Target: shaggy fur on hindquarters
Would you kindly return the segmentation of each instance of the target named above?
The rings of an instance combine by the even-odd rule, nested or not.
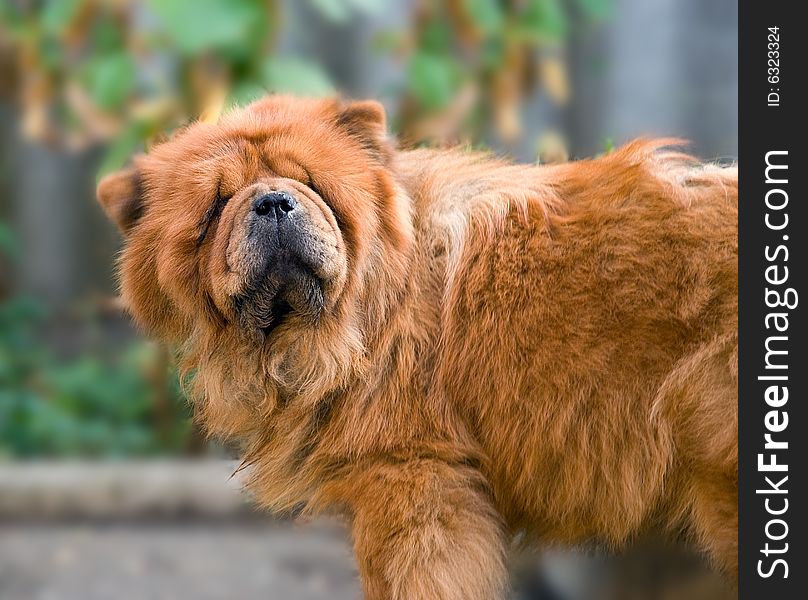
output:
[[[192,383],[196,412],[212,433],[243,439],[252,491],[271,510],[339,511],[351,524],[365,595],[373,599],[474,600],[498,597],[505,581],[504,548],[512,534],[523,530],[539,542],[573,544],[600,542],[616,549],[648,530],[683,533],[732,579],[737,569],[737,172],[703,165],[667,148],[669,141],[637,141],[597,159],[549,167],[518,165],[465,151],[395,151],[386,138],[383,111],[377,103],[271,97],[227,115],[219,125],[193,124],[99,185],[99,201],[126,234],[120,269],[123,296],[136,321],[152,334],[177,345]],[[256,200],[281,191],[296,201],[292,213],[255,217]]]

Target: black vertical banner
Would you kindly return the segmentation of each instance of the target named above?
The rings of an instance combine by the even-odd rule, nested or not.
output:
[[[808,302],[805,265],[808,260],[808,209],[805,124],[808,107],[804,77],[808,33],[797,13],[803,3],[784,0],[740,1],[739,60],[740,275],[739,488],[740,524],[739,598],[744,599],[808,599],[808,468],[808,375],[806,313]]]

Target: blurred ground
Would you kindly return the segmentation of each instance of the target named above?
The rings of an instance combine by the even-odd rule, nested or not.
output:
[[[324,520],[302,523],[272,518],[253,509],[238,477],[231,476],[239,464],[233,460],[166,459],[113,461],[0,461],[0,600],[214,599],[237,598],[242,600],[265,599],[337,600],[360,597],[357,573],[345,528],[336,522]],[[525,562],[522,569],[528,576],[521,578],[531,591],[514,597],[536,600],[557,600],[558,596],[544,594],[545,583],[536,570],[536,563]]]
[[[196,599],[337,600],[359,597],[356,570],[344,529],[335,523],[321,521],[299,525],[253,512],[237,478],[230,476],[238,464],[224,460],[164,460],[148,461],[0,462],[0,600],[79,600]]]
[[[290,598],[305,600],[347,600],[359,597],[359,587],[350,550],[340,529],[321,525],[299,527],[286,523],[249,522],[217,524],[194,521],[186,523],[139,523],[98,525],[62,524],[0,524],[0,597],[4,600],[165,600],[176,599],[215,600],[233,598],[244,600],[282,600]]]
[[[56,522],[0,523],[0,600],[224,600],[344,600],[361,598],[356,566],[343,528],[330,523],[318,522],[303,526],[256,517],[213,522],[199,519],[107,522]],[[635,550],[628,560],[566,553],[544,553],[544,570],[539,569],[539,562],[523,563],[512,583],[515,588],[510,600],[728,600],[737,595],[717,576],[691,558],[647,548]]]
[[[0,600],[135,600],[139,599],[340,600],[360,597],[356,568],[344,526],[325,520],[303,523],[274,519],[253,509],[238,477],[230,477],[238,464],[231,460],[172,460],[124,461],[0,461]],[[597,553],[551,551],[512,553],[512,600],[729,600],[734,596],[718,575],[710,572],[700,559],[680,548],[662,547],[652,542],[636,546],[620,557]]]

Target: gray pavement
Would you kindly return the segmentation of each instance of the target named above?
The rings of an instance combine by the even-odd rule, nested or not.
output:
[[[325,520],[303,525],[255,514],[234,473],[237,463],[230,461],[166,460],[113,462],[0,462],[0,600],[346,600],[360,597],[355,565],[343,527]]]
[[[115,463],[86,463],[0,462],[0,600],[344,600],[360,598],[356,569],[344,528],[337,523],[321,520],[301,525],[254,513],[241,490],[239,478],[231,476],[237,464],[229,461],[148,461]],[[645,599],[674,600],[729,600],[736,595],[714,574],[710,573],[698,559],[640,545],[623,558],[553,551],[514,559],[517,574],[512,583],[522,591],[509,597],[536,600]]]
[[[208,600],[233,599],[254,600],[346,600],[360,597],[355,565],[343,532],[338,526],[314,524],[301,527],[284,523],[245,522],[235,523],[139,523],[99,525],[49,524],[0,524],[0,600]]]

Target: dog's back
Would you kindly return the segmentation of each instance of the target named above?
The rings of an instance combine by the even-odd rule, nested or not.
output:
[[[511,526],[540,532],[545,540],[568,542],[598,539],[617,546],[651,525],[687,528],[725,571],[734,572],[737,558],[737,171],[701,165],[682,155],[663,151],[660,143],[636,142],[602,158],[546,168],[514,166],[464,154],[420,152],[405,171],[424,235],[444,240],[446,274],[437,383],[466,421],[489,459],[487,472],[499,509]]]

